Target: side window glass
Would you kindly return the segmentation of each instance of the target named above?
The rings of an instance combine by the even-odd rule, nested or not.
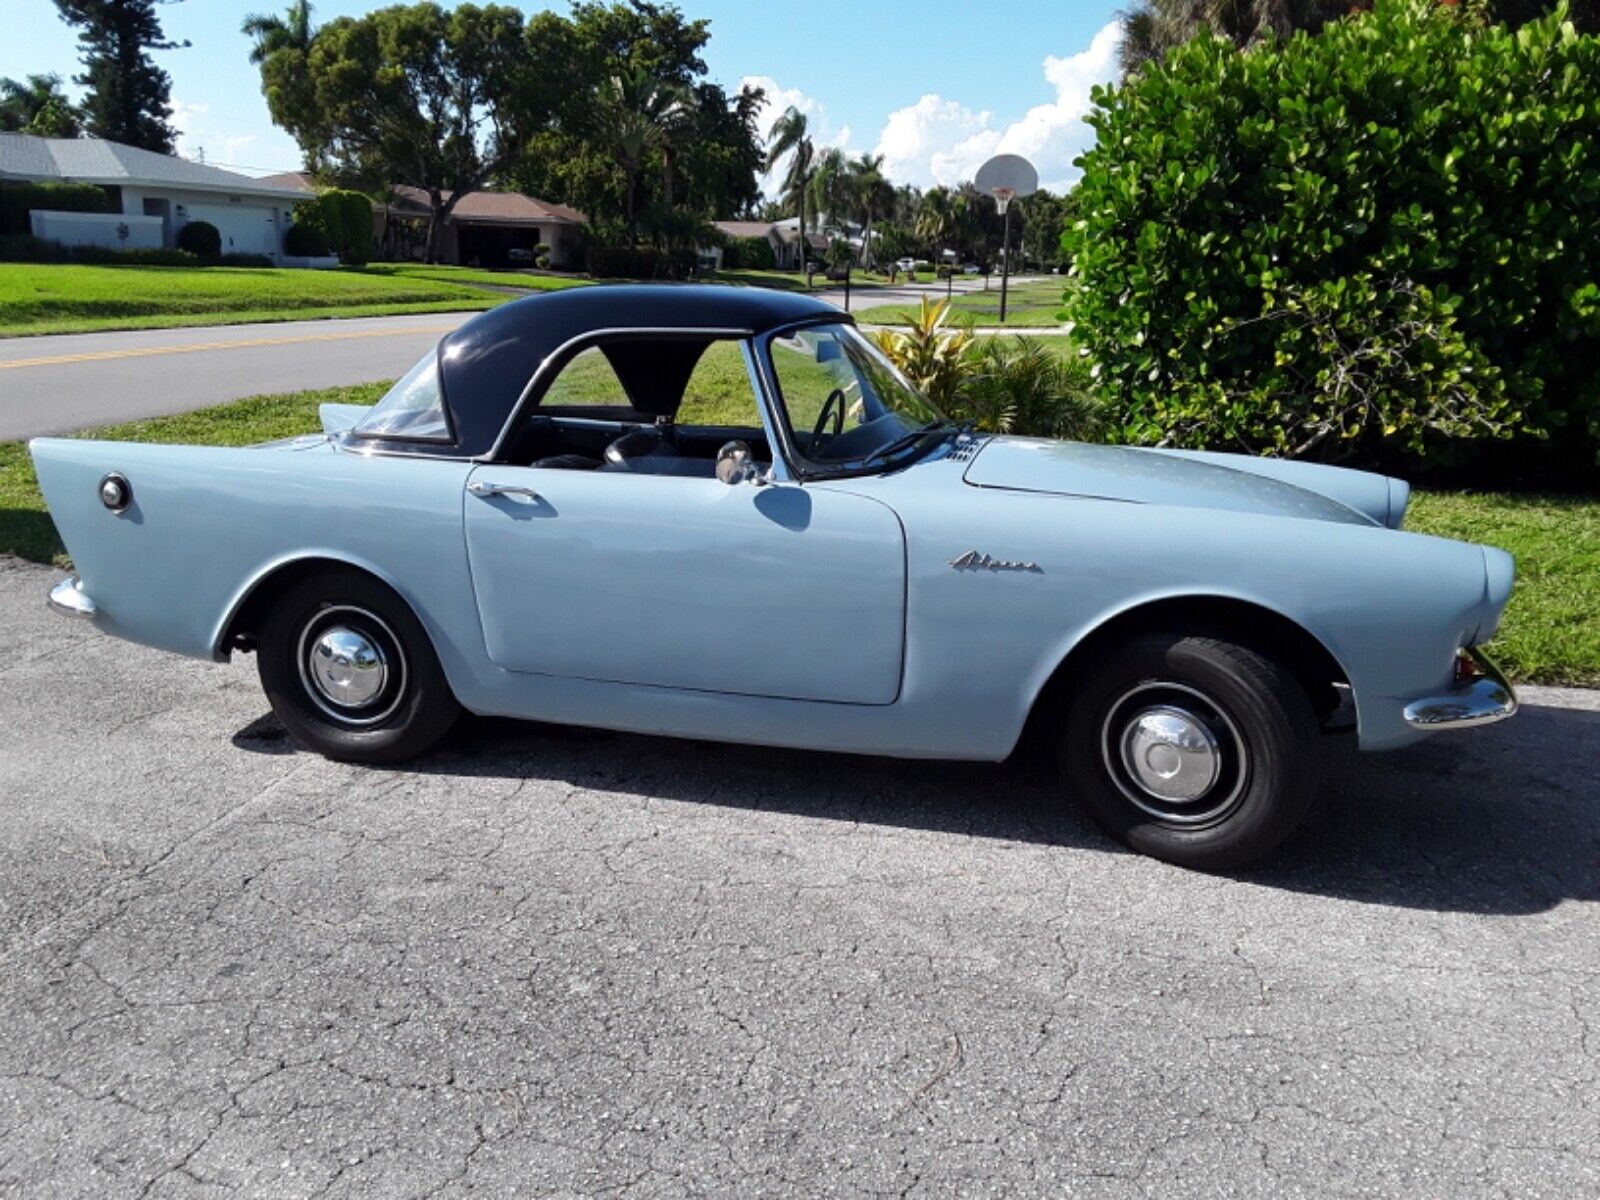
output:
[[[581,351],[566,364],[549,386],[539,403],[542,408],[586,407],[631,407],[630,399],[602,350],[596,346]]]
[[[675,419],[678,425],[723,426],[760,429],[761,423],[758,406],[738,342],[717,340],[706,347],[686,385],[682,401]]]

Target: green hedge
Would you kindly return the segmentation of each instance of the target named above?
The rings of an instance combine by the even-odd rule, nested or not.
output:
[[[201,257],[216,256],[221,253],[221,235],[216,226],[206,221],[190,221],[180,228],[175,240],[178,248]]]
[[[765,237],[737,237],[729,240],[723,252],[722,265],[726,270],[743,269],[750,270],[775,269],[776,262],[771,243]]]
[[[298,257],[321,257],[330,254],[330,249],[327,238],[321,229],[301,222],[300,215],[301,209],[297,206],[295,223],[291,225],[284,235],[284,250],[287,255]]]
[[[1378,0],[1372,11],[1333,23],[1321,33],[1241,51],[1203,34],[1118,88],[1095,91],[1096,146],[1083,157],[1078,219],[1062,240],[1075,265],[1065,311],[1120,416],[1116,435],[1130,440],[1380,462],[1451,463],[1494,479],[1529,468],[1592,484],[1600,434],[1600,39],[1579,36],[1556,15],[1511,32],[1433,0]]]
[[[25,236],[31,234],[30,212],[37,210],[100,213],[109,211],[109,202],[105,190],[95,185],[52,183],[2,183],[0,187],[0,236]]]
[[[649,247],[627,247],[592,245],[588,247],[587,262],[589,273],[597,278],[672,279],[687,278],[695,266],[695,252],[690,249],[664,251]]]
[[[360,192],[341,189],[329,189],[295,206],[295,228],[314,230],[321,235],[324,248],[320,253],[335,253],[347,265],[360,265],[370,261],[374,250],[373,206],[371,200]]]

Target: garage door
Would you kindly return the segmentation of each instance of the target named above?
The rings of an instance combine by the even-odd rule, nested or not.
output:
[[[280,250],[273,208],[245,205],[189,205],[187,218],[192,221],[206,221],[216,226],[220,233],[223,253],[252,253],[276,256]]]

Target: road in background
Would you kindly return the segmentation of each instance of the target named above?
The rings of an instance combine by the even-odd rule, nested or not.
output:
[[[62,335],[0,339],[0,441],[63,433],[108,424],[193,410],[249,396],[364,383],[398,377],[443,335],[475,314],[468,312]],[[943,296],[943,284],[853,290],[850,307],[857,311],[876,304],[914,303],[923,295]],[[818,298],[842,307],[842,288],[814,292]],[[981,289],[981,282],[958,282],[956,291]]]

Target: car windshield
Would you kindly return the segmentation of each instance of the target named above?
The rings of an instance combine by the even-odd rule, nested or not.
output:
[[[832,466],[894,460],[899,453],[923,443],[923,435],[948,425],[934,406],[904,380],[882,353],[852,325],[840,322],[812,326],[768,339],[769,355],[785,417],[800,455],[815,465]]]
[[[388,391],[367,416],[357,423],[352,432],[355,436],[420,441],[448,441],[450,437],[449,423],[445,413],[438,372],[437,349],[430,351]]]

